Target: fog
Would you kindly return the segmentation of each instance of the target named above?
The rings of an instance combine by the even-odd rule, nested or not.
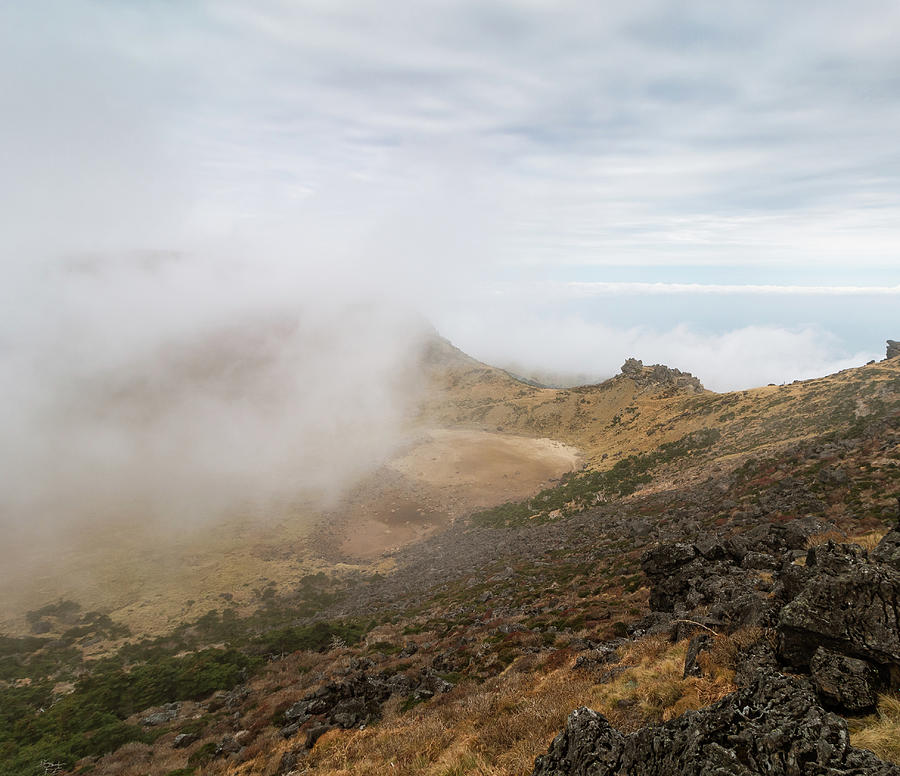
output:
[[[302,496],[325,503],[389,453],[418,394],[416,357],[426,326],[406,309],[391,309],[324,281],[281,290],[255,281],[247,270],[172,256],[117,257],[113,260],[82,260],[46,268],[16,312],[14,336],[3,336],[1,365],[4,486],[0,499],[4,535],[14,538],[17,530],[29,536],[42,525],[58,528],[89,519],[156,520],[171,528],[226,513],[257,512]]]
[[[734,14],[714,3],[674,18],[664,3],[642,2],[603,12],[577,4],[437,2],[412,15],[404,3],[205,3],[147,4],[38,0],[0,5],[0,452],[0,525],[8,552],[84,521],[143,518],[164,525],[198,523],[229,510],[259,511],[306,493],[326,502],[391,452],[421,391],[414,353],[430,325],[478,358],[529,373],[607,378],[629,355],[692,371],[710,388],[725,390],[819,375],[877,357],[896,320],[898,231],[896,51],[888,23],[897,8],[875,0],[862,12],[831,1],[817,18],[770,3]],[[740,304],[712,270],[730,266],[757,290]],[[778,274],[791,267],[790,284],[825,289],[820,296],[786,297]],[[586,297],[578,281],[607,282],[602,297]],[[621,280],[670,283],[671,295]]]

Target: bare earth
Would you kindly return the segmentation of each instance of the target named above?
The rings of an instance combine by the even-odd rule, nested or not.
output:
[[[272,515],[240,515],[202,526],[94,525],[89,534],[68,537],[63,550],[57,543],[45,558],[31,557],[27,573],[0,576],[0,631],[21,632],[27,629],[23,613],[64,597],[78,602],[86,610],[97,609],[130,626],[135,633],[156,634],[225,604],[225,598],[244,612],[256,607],[267,585],[288,589],[307,573],[341,567],[391,568],[388,552],[430,535],[455,518],[479,508],[526,497],[551,484],[551,480],[581,465],[577,450],[556,441],[483,431],[435,429],[417,433],[396,457],[355,488],[338,506],[326,512],[306,504],[283,505]]]
[[[578,467],[581,459],[576,449],[556,441],[475,430],[432,429],[413,441],[404,453],[393,460],[367,484],[360,495],[349,499],[330,523],[329,530],[334,531],[339,554],[362,559],[370,559],[425,537],[454,519],[478,509],[524,498],[548,486],[563,474]]]

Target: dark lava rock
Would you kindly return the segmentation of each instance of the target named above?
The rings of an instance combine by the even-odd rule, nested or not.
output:
[[[741,563],[741,566],[746,569],[765,570],[773,570],[779,567],[780,563],[773,555],[766,553],[751,551],[746,554]]]
[[[761,676],[772,674],[778,670],[778,663],[774,648],[767,640],[763,639],[748,647],[741,656],[735,671],[734,682],[738,687],[748,687],[759,681]]]
[[[877,691],[880,683],[877,670],[868,662],[838,654],[820,647],[815,652],[810,664],[810,672],[818,694],[824,705],[851,713],[858,713],[870,710],[876,705],[878,695]]]
[[[895,569],[900,570],[900,530],[895,528],[883,537],[879,544],[872,552],[870,556],[873,561],[893,567]]]
[[[291,750],[283,754],[279,763],[278,770],[278,774],[286,774],[294,770],[299,760],[299,752]]]
[[[700,676],[702,671],[698,659],[700,653],[707,649],[711,642],[711,637],[707,634],[699,634],[691,638],[686,653],[683,672],[683,679],[692,676]]]
[[[312,731],[339,728],[348,729],[366,726],[381,718],[383,703],[394,695],[400,695],[420,700],[432,697],[436,694],[449,692],[454,686],[433,672],[427,669],[412,678],[402,673],[390,675],[383,672],[378,674],[359,673],[340,682],[330,681],[305,696],[285,711],[284,718],[287,724],[279,731],[287,739],[297,734],[306,723],[315,720],[306,730],[308,742]]]
[[[576,670],[585,670],[596,669],[609,663],[617,658],[617,650],[614,646],[601,645],[596,648],[579,655],[574,664],[573,668]]]
[[[694,545],[683,543],[657,544],[645,552],[641,559],[641,566],[650,584],[650,607],[656,611],[686,614],[702,606],[708,606],[707,617],[732,628],[744,625],[763,625],[769,617],[770,604],[755,586],[760,577],[755,570],[741,568],[738,559],[727,544],[720,550],[716,543],[703,545],[703,550],[711,556],[727,553],[721,560],[710,560]],[[766,566],[774,565],[762,553],[741,547],[740,560],[753,556]]]
[[[603,716],[583,707],[571,714],[563,731],[554,739],[547,753],[536,759],[533,776],[802,776],[900,776],[900,768],[879,759],[873,753],[851,747],[845,722],[839,716],[821,709],[810,690],[780,674],[761,675],[753,685],[732,694],[713,705],[662,724],[647,726],[626,737],[613,728]]]
[[[585,706],[576,710],[568,717],[565,728],[553,741],[547,754],[537,757],[532,776],[599,776],[616,773],[624,740],[623,736],[609,724],[605,717]]]
[[[869,563],[859,546],[829,543],[810,550],[806,566],[813,572],[803,590],[781,610],[778,620],[779,657],[789,666],[800,669],[807,668],[816,649],[821,646],[844,655],[866,659],[885,667],[900,662],[900,572],[889,566]]]
[[[307,730],[307,734],[305,742],[305,749],[312,749],[319,738],[334,727],[333,725],[323,724],[321,725],[313,726]]]

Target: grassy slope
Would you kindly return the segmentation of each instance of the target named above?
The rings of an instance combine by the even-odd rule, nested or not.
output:
[[[384,722],[362,733],[334,732],[322,739],[309,763],[325,774],[380,773],[431,773],[440,776],[467,773],[523,773],[573,706],[591,702],[627,728],[709,702],[730,689],[727,650],[718,656],[706,681],[682,680],[677,676],[684,644],[667,647],[650,641],[617,658],[625,671],[609,682],[570,671],[578,639],[604,640],[618,633],[622,622],[645,612],[646,591],[636,570],[639,542],[601,533],[589,538],[580,530],[559,535],[587,540],[514,561],[498,560],[489,583],[484,570],[447,581],[414,606],[389,607],[378,623],[338,625],[315,636],[284,627],[300,614],[342,600],[342,582],[322,593],[314,586],[295,601],[262,592],[263,608],[255,619],[237,620],[246,610],[194,624],[157,643],[132,650],[105,664],[81,663],[78,650],[95,637],[90,632],[67,647],[11,645],[8,678],[24,686],[9,689],[18,704],[16,718],[27,721],[37,753],[101,753],[130,738],[133,742],[98,763],[95,774],[167,774],[238,725],[253,733],[240,765],[218,757],[203,773],[275,773],[282,753],[298,742],[283,743],[277,733],[277,704],[298,698],[321,675],[343,670],[351,657],[374,657],[379,669],[412,671],[439,653],[459,659],[457,688],[449,695],[407,711],[392,700]],[[900,360],[868,366],[813,381],[728,394],[669,395],[639,388],[622,376],[599,386],[568,390],[537,389],[446,349],[430,361],[434,390],[422,413],[429,422],[450,426],[503,428],[508,432],[552,437],[580,447],[587,454],[588,472],[609,472],[628,461],[646,462],[650,483],[614,508],[626,515],[661,520],[688,483],[735,467],[753,452],[759,465],[743,466],[733,497],[740,507],[782,476],[785,465],[813,482],[820,463],[798,455],[778,462],[778,450],[795,441],[830,434],[848,438],[865,426],[896,415],[900,386]],[[140,715],[105,717],[86,729],[107,736],[93,749],[78,749],[85,732],[46,728],[47,722],[29,722],[30,704],[64,703],[64,708],[100,710],[108,686],[129,687],[122,667],[166,665],[180,652],[192,653],[212,644],[236,646],[250,658],[224,656],[226,666],[258,665],[236,724],[202,706],[196,709],[201,739],[190,750],[172,750],[172,740],[185,722],[150,733],[132,727]],[[897,451],[879,458],[867,448],[859,453],[852,485],[827,493],[829,517],[838,520],[850,499],[873,507],[861,528],[874,528],[885,493],[896,486]],[[331,635],[362,632],[376,625],[361,647],[326,649]],[[711,444],[692,449],[677,446],[694,432],[712,428],[718,432]],[[259,669],[258,657],[312,645],[324,652],[300,652]],[[148,693],[147,698],[173,700],[197,696],[174,685]],[[409,639],[421,645],[421,657],[403,661],[395,653]],[[229,688],[237,678],[216,668],[208,687]],[[73,684],[84,671],[95,674],[102,666],[100,686]],[[15,740],[0,739],[0,756],[15,758]],[[502,624],[523,624],[530,630],[503,635]],[[477,597],[489,591],[496,597],[480,604]],[[20,677],[35,679],[29,688]],[[660,454],[676,448],[678,456]]]
[[[650,451],[700,429],[714,428],[722,432],[715,457],[758,453],[809,437],[852,429],[870,417],[885,413],[900,400],[900,359],[879,362],[810,381],[724,393],[678,394],[662,388],[639,388],[634,381],[621,375],[600,384],[569,389],[538,388],[520,382],[501,370],[479,363],[444,344],[445,356],[431,361],[431,389],[422,410],[422,418],[439,425],[477,427],[538,436],[548,436],[581,449],[590,468],[605,469],[626,456]]]

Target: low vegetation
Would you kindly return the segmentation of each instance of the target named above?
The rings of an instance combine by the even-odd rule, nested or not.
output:
[[[699,453],[713,445],[721,437],[717,429],[703,429],[686,435],[677,441],[663,444],[652,452],[629,456],[606,470],[586,470],[565,475],[557,486],[543,490],[533,498],[518,502],[509,502],[474,514],[471,519],[474,524],[489,527],[509,527],[530,520],[548,520],[553,513],[570,514],[580,511],[600,501],[632,495],[641,485],[651,482],[650,472],[656,468]]]

